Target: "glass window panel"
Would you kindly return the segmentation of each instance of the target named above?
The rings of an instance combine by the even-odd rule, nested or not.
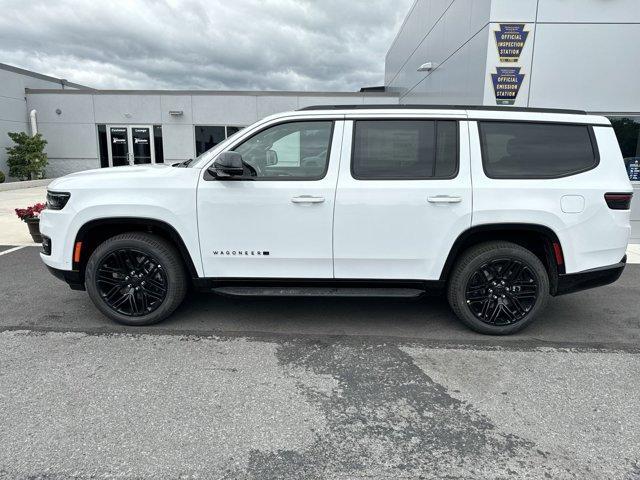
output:
[[[196,156],[198,156],[215,146],[226,138],[225,130],[225,126],[195,126]]]
[[[458,136],[457,121],[411,120],[372,120],[355,122],[354,149],[352,163],[353,177],[359,179],[416,179],[449,178],[456,174],[458,158],[457,148]]]
[[[242,155],[243,161],[249,166],[251,171],[255,171],[257,177],[273,179],[319,179],[324,177],[327,169],[332,128],[332,122],[326,121],[313,121],[309,122],[293,122],[276,125],[260,132],[233,149]]]
[[[480,138],[482,146],[484,170],[490,178],[551,178],[580,173],[596,166],[598,161],[592,144],[588,125],[516,122],[480,122]]]

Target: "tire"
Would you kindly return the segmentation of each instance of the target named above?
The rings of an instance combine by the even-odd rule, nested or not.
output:
[[[86,266],[85,282],[87,291],[94,304],[104,315],[121,324],[136,326],[158,323],[168,317],[182,302],[186,293],[188,283],[182,259],[173,245],[158,236],[139,232],[119,234],[107,240],[98,246],[91,256]]]
[[[506,335],[516,333],[531,324],[547,304],[549,296],[549,280],[547,272],[541,261],[530,251],[514,243],[503,241],[494,241],[477,245],[465,251],[454,267],[447,288],[447,297],[452,310],[463,323],[476,332],[492,335]]]

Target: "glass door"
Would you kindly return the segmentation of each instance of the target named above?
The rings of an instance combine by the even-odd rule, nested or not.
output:
[[[129,139],[128,128],[119,126],[118,127],[112,126],[108,126],[107,131],[107,140],[109,159],[109,167],[118,166],[122,166],[129,165]]]
[[[152,137],[152,126],[144,126],[142,127],[136,126],[134,127],[129,127],[131,132],[131,157],[134,164],[146,164],[155,163],[154,151]]]
[[[155,152],[153,138],[153,126],[115,126],[109,125],[107,128],[107,141],[109,161],[109,167],[143,164],[151,164],[155,163]]]

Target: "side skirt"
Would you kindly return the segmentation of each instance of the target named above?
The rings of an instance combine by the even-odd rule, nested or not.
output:
[[[444,292],[445,282],[437,281],[378,280],[364,279],[278,279],[270,278],[266,279],[244,278],[201,278],[194,280],[194,285],[198,291],[207,291],[229,296],[301,296],[326,297],[330,296],[343,297],[388,297],[415,298],[427,295],[438,295]]]

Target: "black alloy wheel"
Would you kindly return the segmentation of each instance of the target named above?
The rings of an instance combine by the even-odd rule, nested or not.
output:
[[[516,333],[532,323],[544,308],[550,296],[550,285],[549,274],[541,260],[530,250],[520,245],[506,241],[489,241],[471,247],[464,251],[454,266],[448,280],[447,289],[447,298],[452,309],[458,318],[470,328],[480,333],[494,335],[506,335]]]
[[[147,325],[159,322],[169,316],[180,304],[184,298],[188,287],[187,273],[183,259],[174,245],[165,239],[153,234],[140,232],[130,232],[114,236],[101,243],[90,256],[85,269],[85,286],[91,299],[100,312],[119,323],[136,326]]]
[[[166,298],[168,285],[167,277],[161,264],[152,256],[141,251],[129,248],[122,248],[108,253],[101,261],[97,270],[96,281],[98,290],[105,303],[112,309],[122,315],[137,317],[149,314],[158,308]]]
[[[473,313],[482,321],[491,325],[508,325],[522,320],[534,306],[538,297],[539,288],[536,277],[531,268],[522,261],[512,258],[498,258],[483,264],[472,274],[467,283],[465,296],[466,302]]]

